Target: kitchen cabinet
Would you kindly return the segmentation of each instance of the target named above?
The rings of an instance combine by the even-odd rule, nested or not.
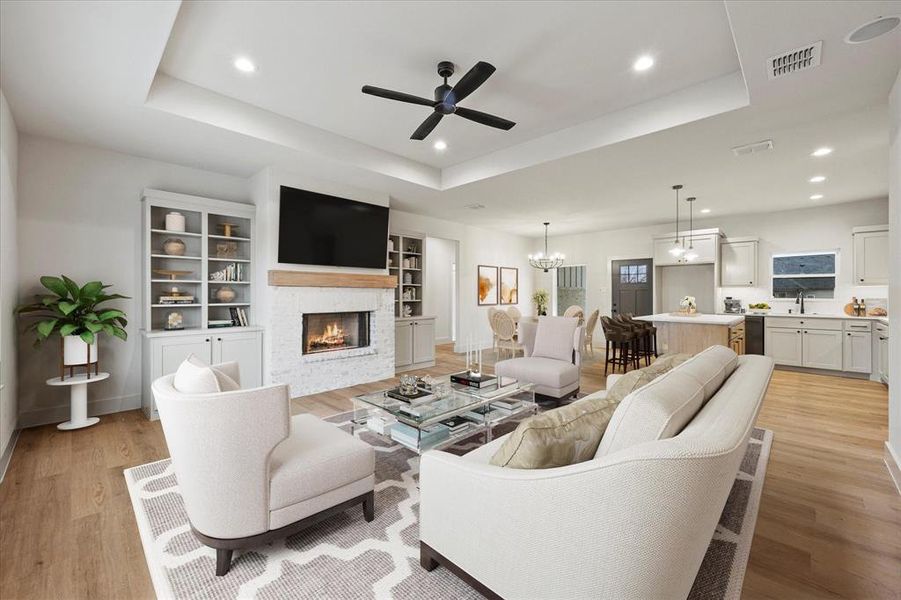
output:
[[[776,364],[791,366],[802,366],[802,329],[767,327],[765,333],[765,354],[773,359]]]
[[[721,244],[721,286],[726,287],[757,287],[758,253],[758,240],[754,240],[742,240],[738,241],[728,240]]]
[[[435,326],[434,317],[414,317],[416,318],[396,319],[395,324],[395,363],[396,371],[403,371],[427,367],[435,365]]]
[[[687,249],[689,245],[693,245],[693,250],[697,257],[693,260],[686,259],[684,254],[679,256],[673,256],[669,251],[673,248],[674,234],[654,238],[653,257],[655,266],[664,266],[688,264],[709,264],[717,262],[720,236],[719,229],[707,230],[695,230],[693,240],[690,239],[690,232],[686,231],[680,232],[679,236],[683,243],[683,248]]]
[[[832,370],[843,370],[843,331],[811,329],[803,329],[802,334],[802,361],[801,366],[805,367]]]
[[[242,388],[247,389],[262,386],[262,329],[242,327],[239,332],[230,332],[219,330],[213,330],[197,332],[188,331],[176,333],[144,332],[142,351],[142,359],[144,363],[142,371],[142,407],[148,419],[157,419],[158,415],[151,389],[152,382],[160,377],[175,373],[182,362],[192,354],[206,363],[213,364],[234,361],[238,362]]]
[[[847,331],[844,333],[843,348],[843,370],[851,372],[870,373],[872,370],[872,335],[870,332],[854,331]]]
[[[873,361],[874,371],[879,381],[888,384],[889,374],[889,332],[888,325],[881,323],[875,323],[873,330],[873,336],[874,340],[873,347],[874,352]]]
[[[852,229],[853,245],[853,260],[854,266],[853,285],[887,285],[889,276],[889,238],[888,225],[884,226],[877,226],[857,227]]]

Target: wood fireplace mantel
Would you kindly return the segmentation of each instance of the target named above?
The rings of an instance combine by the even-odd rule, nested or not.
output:
[[[398,286],[397,276],[348,273],[324,272],[309,272],[278,270],[269,270],[268,275],[268,286],[305,287],[335,287],[358,288],[381,288],[392,289]]]

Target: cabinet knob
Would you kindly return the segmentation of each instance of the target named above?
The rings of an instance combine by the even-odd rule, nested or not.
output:
[[[217,341],[222,341],[222,339],[223,338],[219,337],[218,336]]]
[[[210,338],[206,338],[205,341],[205,342],[209,342],[211,341]]]
[[[799,334],[802,332],[799,330],[796,332]]]
[[[863,282],[864,282],[864,278],[860,278],[860,281]]]
[[[850,331],[849,333],[847,333],[848,336],[852,336],[851,335]]]

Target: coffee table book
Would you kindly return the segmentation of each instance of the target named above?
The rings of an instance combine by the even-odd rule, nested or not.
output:
[[[451,382],[457,384],[464,385],[475,388],[480,388],[495,383],[496,379],[496,376],[483,373],[477,376],[473,375],[471,371],[465,371],[450,375]]]

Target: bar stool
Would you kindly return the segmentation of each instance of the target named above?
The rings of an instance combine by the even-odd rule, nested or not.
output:
[[[643,356],[646,360],[646,364],[649,364],[647,357],[649,353],[648,349],[650,345],[649,338],[649,331],[646,331],[640,322],[630,321],[622,314],[618,314],[613,317],[614,322],[618,325],[632,331],[636,336],[634,352],[634,360],[636,368],[640,365],[640,361]]]
[[[646,333],[644,340],[644,347],[642,353],[645,359],[645,364],[650,366],[650,358],[652,354],[655,359],[658,357],[657,344],[657,328],[651,322],[636,320],[631,313],[626,313],[622,315],[625,321],[635,326],[643,328]]]
[[[629,328],[617,323],[609,317],[605,316],[600,318],[605,337],[605,377],[609,365],[613,365],[613,370],[615,374],[617,365],[621,366],[624,373],[627,372],[630,363],[636,368],[638,367],[637,358],[637,334]],[[611,358],[611,349],[613,350]]]

